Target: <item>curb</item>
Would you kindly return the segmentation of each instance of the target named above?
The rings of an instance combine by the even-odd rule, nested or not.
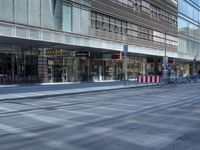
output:
[[[53,97],[69,95],[74,95],[88,93],[102,92],[107,91],[111,91],[123,89],[127,89],[142,88],[156,86],[160,86],[157,84],[149,85],[149,84],[147,85],[141,85],[137,86],[139,85],[133,86],[126,86],[117,88],[103,89],[87,91],[83,91],[67,93],[52,94],[42,95],[29,96],[10,98],[0,99],[0,101],[16,100],[34,99],[46,98]]]

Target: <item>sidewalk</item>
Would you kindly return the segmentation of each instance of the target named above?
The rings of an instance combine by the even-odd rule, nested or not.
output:
[[[138,84],[134,81],[111,81],[109,82],[105,82],[85,83],[70,83],[62,84],[64,83],[58,84],[46,84],[26,85],[23,86],[21,85],[5,86],[1,86],[0,89],[0,100],[13,100],[31,98],[39,98],[57,96],[73,94],[78,94],[83,93],[94,92],[112,90],[130,88],[142,87],[154,85],[156,84]]]

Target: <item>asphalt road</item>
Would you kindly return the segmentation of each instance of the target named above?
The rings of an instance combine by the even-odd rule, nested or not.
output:
[[[81,94],[56,97],[39,99],[31,99],[4,101],[0,101],[0,150],[200,150],[200,84],[190,84],[186,85],[163,87],[162,88],[154,87],[134,89],[129,89],[112,91]]]

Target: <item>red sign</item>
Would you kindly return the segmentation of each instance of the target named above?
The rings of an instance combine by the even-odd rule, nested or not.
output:
[[[122,60],[122,53],[116,53],[112,55],[112,59],[117,60]]]

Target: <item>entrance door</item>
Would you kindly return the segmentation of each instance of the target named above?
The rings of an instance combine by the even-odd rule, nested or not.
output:
[[[48,66],[48,82],[51,83],[53,82],[53,66]]]
[[[3,73],[3,62],[4,61],[0,60],[0,85],[3,84],[5,84],[6,81],[4,80],[6,79]]]
[[[0,60],[0,74],[3,74],[3,62],[4,61]]]
[[[62,80],[63,82],[67,82],[68,80],[68,68],[65,66],[63,66]]]

